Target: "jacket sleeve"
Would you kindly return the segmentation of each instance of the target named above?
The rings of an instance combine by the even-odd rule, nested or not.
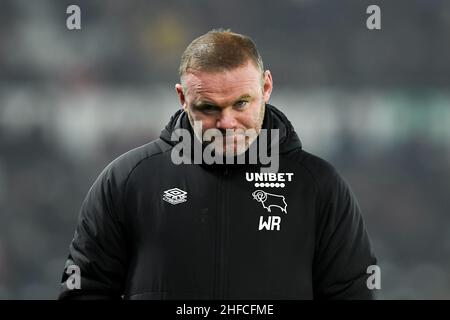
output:
[[[107,167],[100,175],[91,188],[82,204],[75,234],[69,248],[69,255],[64,268],[59,299],[110,299],[121,298],[124,289],[124,285],[127,269],[127,254],[123,219],[120,218],[123,213],[123,206],[121,198],[121,191],[110,167]],[[76,278],[78,275],[80,280],[77,286]],[[76,274],[75,268],[80,271]]]
[[[367,280],[371,274],[367,274],[367,268],[371,265],[376,265],[377,261],[372,251],[370,242],[358,203],[350,188],[333,168],[331,177],[324,182],[321,192],[319,205],[321,213],[316,225],[316,245],[313,269],[314,299],[375,299],[375,289],[368,289]]]

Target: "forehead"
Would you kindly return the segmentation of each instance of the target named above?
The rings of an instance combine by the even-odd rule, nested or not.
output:
[[[241,95],[246,94],[252,95],[258,93],[261,89],[261,72],[250,62],[243,66],[229,70],[211,72],[194,70],[187,72],[184,76],[184,83],[187,91],[185,97],[192,101],[205,100],[211,100],[218,103],[223,102]]]

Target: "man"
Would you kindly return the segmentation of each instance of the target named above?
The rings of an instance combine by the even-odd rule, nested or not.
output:
[[[356,199],[347,185],[331,165],[321,159],[302,150],[301,143],[291,124],[283,113],[268,103],[273,87],[271,71],[264,71],[262,60],[252,40],[246,36],[222,30],[213,30],[193,41],[184,52],[180,66],[180,83],[175,86],[182,109],[176,112],[157,140],[124,154],[105,168],[89,191],[83,205],[63,277],[60,298],[188,299],[372,299],[374,294],[367,287],[367,267],[376,264]],[[264,162],[265,150],[270,155],[271,163]]]

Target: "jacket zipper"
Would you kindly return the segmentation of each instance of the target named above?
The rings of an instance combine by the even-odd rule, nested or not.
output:
[[[225,276],[226,276],[226,260],[225,256],[226,252],[227,230],[228,220],[226,209],[227,194],[226,192],[225,181],[228,175],[228,169],[225,167],[224,171],[221,174],[219,186],[218,191],[218,212],[217,227],[218,233],[217,235],[218,243],[216,246],[217,250],[216,267],[216,282],[215,299],[226,299],[226,290],[227,288]]]

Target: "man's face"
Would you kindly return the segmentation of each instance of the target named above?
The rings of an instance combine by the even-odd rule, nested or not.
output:
[[[187,113],[192,126],[200,121],[202,125],[202,133],[209,129],[219,129],[223,134],[223,141],[219,144],[215,140],[214,147],[216,152],[228,154],[240,154],[246,150],[256,137],[252,137],[244,134],[247,129],[259,134],[263,120],[265,103],[269,100],[272,89],[272,79],[270,71],[265,71],[263,76],[250,60],[246,65],[234,69],[217,72],[190,71],[183,76],[185,91],[180,84],[176,84],[176,90],[183,108]]]

